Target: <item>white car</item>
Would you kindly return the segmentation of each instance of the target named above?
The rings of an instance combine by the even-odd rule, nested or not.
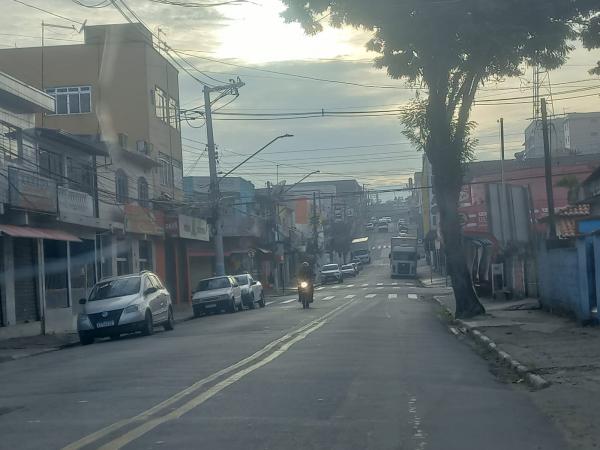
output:
[[[327,264],[322,266],[320,274],[322,283],[326,283],[328,281],[334,281],[338,283],[342,283],[344,278],[342,273],[338,264]]]
[[[81,345],[87,345],[93,343],[96,337],[106,337],[117,338],[122,334],[140,331],[145,335],[153,334],[154,326],[161,325],[167,330],[172,330],[174,326],[172,303],[170,294],[164,286],[157,275],[147,270],[137,274],[119,276],[104,279],[96,283],[87,299],[83,298],[78,301],[83,307],[77,321],[77,328]]]
[[[243,310],[243,305],[240,286],[234,277],[230,276],[220,276],[201,280],[198,284],[192,295],[192,304],[194,315],[196,318],[205,312],[225,310],[230,313]]]
[[[251,309],[255,308],[256,302],[261,307],[265,307],[265,302],[262,284],[258,281],[253,279],[253,277],[249,274],[242,274],[234,276],[240,287],[243,304]]]
[[[350,264],[346,264],[341,266],[341,271],[344,277],[346,276],[351,277],[356,277],[357,273],[357,270],[355,265],[351,263]]]

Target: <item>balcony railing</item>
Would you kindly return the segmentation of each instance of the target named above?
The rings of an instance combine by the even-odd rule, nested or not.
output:
[[[84,192],[79,191],[60,186],[58,188],[58,205],[60,217],[81,216],[92,217],[94,214],[94,208],[92,196]]]

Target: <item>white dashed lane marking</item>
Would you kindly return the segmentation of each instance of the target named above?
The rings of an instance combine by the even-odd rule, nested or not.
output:
[[[391,293],[389,294],[388,295],[388,299],[396,299],[398,298],[397,294]]]
[[[281,302],[281,304],[285,304],[290,303],[297,300],[296,298],[292,298]]]
[[[367,298],[372,298],[376,296],[378,294],[370,293],[372,294],[368,294],[364,297]]]
[[[377,283],[377,286],[383,286],[383,283]]]
[[[274,301],[269,301],[271,302],[266,302],[265,305],[268,306],[274,303],[277,303]]]
[[[392,286],[396,286],[399,284],[396,282],[391,283]]]
[[[343,298],[347,299],[351,299],[355,297],[355,294],[350,294],[348,295],[347,295]]]
[[[416,294],[408,294],[408,298],[414,300],[418,299],[418,295]]]
[[[315,288],[315,291],[318,291],[324,289],[324,286],[320,286],[320,287]]]
[[[335,285],[330,288],[332,289],[339,289],[341,287],[338,283],[338,285]]]
[[[332,299],[336,297],[334,296],[329,296],[325,297],[321,300],[326,301],[327,301]]]
[[[383,286],[379,286],[374,289],[381,290],[385,288]]]
[[[361,287],[368,287],[368,284],[362,284]]]

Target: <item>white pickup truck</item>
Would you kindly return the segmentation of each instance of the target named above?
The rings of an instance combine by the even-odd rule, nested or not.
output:
[[[242,274],[234,276],[241,289],[241,293],[243,304],[251,309],[254,309],[257,302],[260,307],[265,307],[265,302],[262,284],[258,281],[253,279],[250,274]]]
[[[211,278],[201,280],[198,284],[192,295],[192,304],[194,316],[197,317],[204,313],[212,311],[225,310],[233,314],[237,310],[243,310],[243,305],[240,285],[233,276],[222,276],[220,277]]]

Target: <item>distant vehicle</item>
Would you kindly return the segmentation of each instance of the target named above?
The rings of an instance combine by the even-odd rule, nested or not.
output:
[[[374,229],[374,224],[370,222],[365,225],[366,230],[370,231]]]
[[[392,278],[397,277],[404,277],[415,278],[417,275],[418,251],[417,246],[417,239],[413,236],[399,236],[391,238],[390,253],[390,266]]]
[[[351,262],[355,264],[357,267],[358,272],[362,271],[363,270],[363,266],[362,261],[358,258],[353,258]]]
[[[371,255],[370,248],[369,237],[363,237],[352,240],[351,245],[351,259],[358,259],[364,264],[371,264]]]
[[[251,309],[254,309],[257,302],[260,307],[265,307],[265,302],[262,284],[258,281],[253,279],[252,275],[246,274],[242,274],[234,276],[240,287],[243,304]]]
[[[377,231],[380,232],[388,232],[389,230],[389,226],[387,222],[380,222],[377,227]]]
[[[329,281],[334,281],[338,283],[342,283],[344,278],[342,273],[338,264],[327,264],[322,266],[320,274],[321,276],[321,283],[325,283]]]
[[[376,222],[378,221],[377,217],[373,216],[374,217],[371,217],[370,221],[372,222]]]
[[[386,223],[390,223],[392,222],[392,218],[388,216],[381,218],[381,221],[384,221]]]
[[[346,264],[341,266],[341,271],[344,277],[348,276],[349,277],[355,277],[357,274],[356,268],[354,264]]]
[[[192,304],[194,316],[197,317],[210,311],[225,310],[230,313],[243,309],[243,305],[240,286],[234,277],[230,276],[223,276],[200,280],[192,295]]]
[[[92,344],[95,338],[104,337],[118,338],[122,334],[140,331],[145,335],[153,334],[154,326],[161,325],[167,330],[172,330],[174,326],[173,312],[171,296],[160,280],[158,276],[151,272],[145,271],[139,274],[119,276],[105,279],[96,283],[87,299],[83,298],[78,301],[84,307],[77,320],[77,328],[80,341],[82,345]]]

